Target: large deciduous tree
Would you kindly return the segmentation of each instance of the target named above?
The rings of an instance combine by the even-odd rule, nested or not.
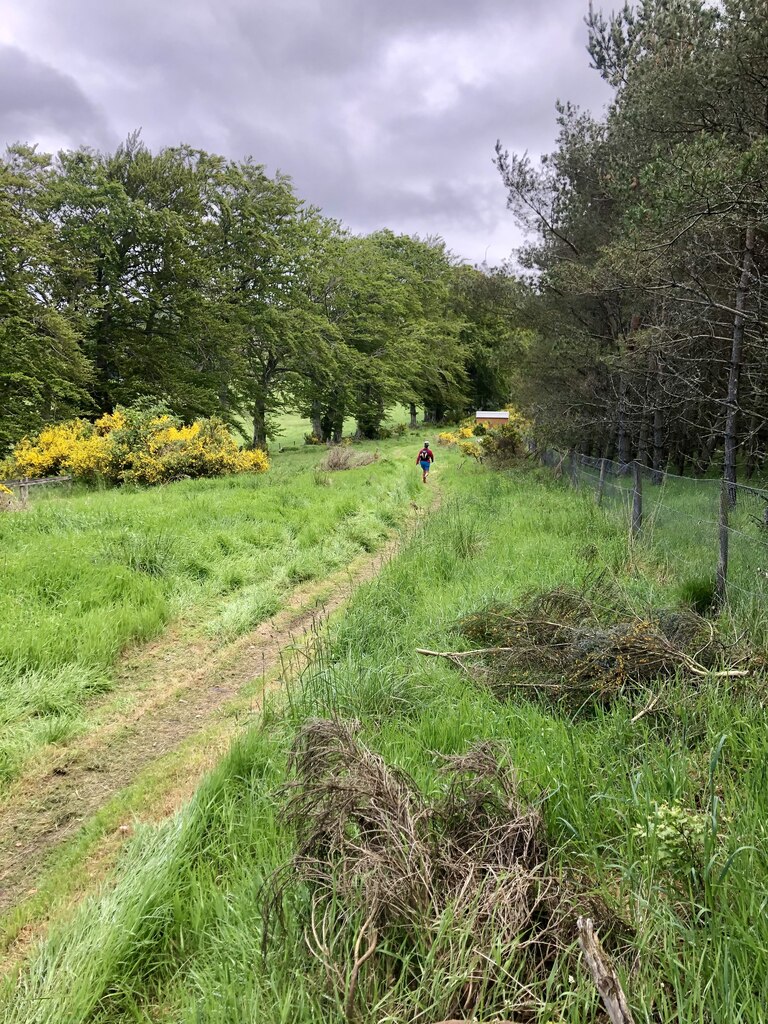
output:
[[[52,173],[50,158],[39,155],[29,147],[14,147],[0,163],[0,454],[24,435],[38,430],[47,423],[89,408],[87,389],[91,376],[90,364],[80,350],[78,333],[70,318],[52,301],[61,259],[56,231],[45,214]]]

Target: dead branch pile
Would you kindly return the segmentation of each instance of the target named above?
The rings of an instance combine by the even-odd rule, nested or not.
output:
[[[298,882],[310,886],[305,935],[309,951],[321,966],[324,981],[343,1003],[347,1019],[385,991],[401,1001],[389,1009],[397,1019],[412,1019],[403,997],[423,983],[424,970],[432,974],[431,991],[441,994],[433,1009],[444,1016],[471,1016],[479,1006],[486,1013],[533,1012],[540,987],[575,936],[575,900],[567,884],[552,874],[547,864],[547,848],[539,810],[521,800],[514,771],[502,765],[496,748],[483,743],[462,756],[445,758],[441,768],[444,784],[440,797],[429,803],[408,774],[391,767],[357,739],[358,724],[314,719],[300,729],[290,761],[294,778],[285,788],[285,816],[295,832],[297,847],[294,857],[274,879],[265,906],[265,934],[270,940],[288,892]]]
[[[532,596],[519,607],[495,606],[465,617],[459,625],[464,636],[478,646],[469,651],[439,652],[420,650],[422,654],[446,658],[504,697],[513,689],[534,689],[557,697],[613,699],[619,692],[641,688],[653,682],[680,673],[695,677],[714,675],[735,676],[748,674],[740,669],[713,670],[725,653],[709,622],[692,612],[662,611],[645,618],[635,617],[606,624],[601,622],[593,605],[580,594],[560,589]]]
[[[373,453],[367,452],[356,452],[352,448],[344,446],[335,446],[330,448],[327,454],[319,464],[318,468],[323,471],[341,471],[361,467],[379,460],[378,452]]]

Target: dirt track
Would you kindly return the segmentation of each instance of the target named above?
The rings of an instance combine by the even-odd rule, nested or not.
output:
[[[182,630],[172,627],[158,640],[124,657],[117,671],[116,690],[128,711],[114,711],[114,693],[100,725],[80,742],[54,752],[42,768],[19,779],[0,807],[0,914],[8,911],[33,891],[51,853],[75,834],[109,799],[134,782],[146,767],[216,721],[226,723],[226,707],[245,685],[266,677],[280,665],[281,655],[315,624],[336,611],[359,585],[375,576],[398,542],[393,540],[383,549],[321,585],[304,587],[293,593],[287,606],[252,632],[227,645],[198,637],[185,637]],[[192,778],[185,787],[190,793],[198,779]],[[231,720],[230,732],[237,727]]]

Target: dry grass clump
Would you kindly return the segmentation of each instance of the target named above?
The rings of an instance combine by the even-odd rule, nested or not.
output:
[[[700,677],[708,674],[724,655],[724,648],[715,635],[710,623],[692,611],[660,611],[650,616],[603,624],[591,602],[583,595],[563,588],[532,595],[519,607],[494,606],[466,617],[459,625],[464,636],[481,646],[466,652],[426,652],[446,657],[493,688],[501,697],[514,688],[533,688],[560,696],[611,698],[626,688],[633,689],[679,673]],[[723,675],[745,674],[737,670],[726,670]]]
[[[376,462],[379,458],[379,452],[356,452],[348,446],[335,446],[330,448],[327,454],[317,467],[323,471],[339,471],[357,468]]]
[[[462,756],[444,758],[441,770],[444,783],[440,796],[428,802],[408,774],[391,766],[358,740],[359,724],[321,719],[308,721],[299,731],[290,761],[294,778],[285,788],[285,817],[296,833],[297,853],[273,881],[265,909],[267,943],[287,891],[299,882],[309,887],[305,933],[308,949],[321,966],[321,977],[343,1005],[346,1018],[352,1021],[359,1007],[377,1005],[377,1015],[408,1022],[426,1009],[420,986],[433,993],[432,1009],[445,1016],[471,1017],[481,1007],[484,1013],[534,1013],[546,979],[575,936],[574,894],[549,868],[547,844],[539,810],[521,799],[514,771],[502,764],[496,747],[483,743]]]

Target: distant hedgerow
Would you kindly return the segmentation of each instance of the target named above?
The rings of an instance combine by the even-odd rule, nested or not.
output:
[[[102,480],[114,483],[158,484],[181,478],[211,477],[244,472],[264,472],[270,463],[262,450],[243,451],[224,423],[216,418],[201,418],[188,425],[161,408],[119,408],[92,423],[78,418],[45,429],[35,438],[25,438],[16,446],[4,468],[13,476],[32,477],[69,473],[76,479],[88,481]]]

